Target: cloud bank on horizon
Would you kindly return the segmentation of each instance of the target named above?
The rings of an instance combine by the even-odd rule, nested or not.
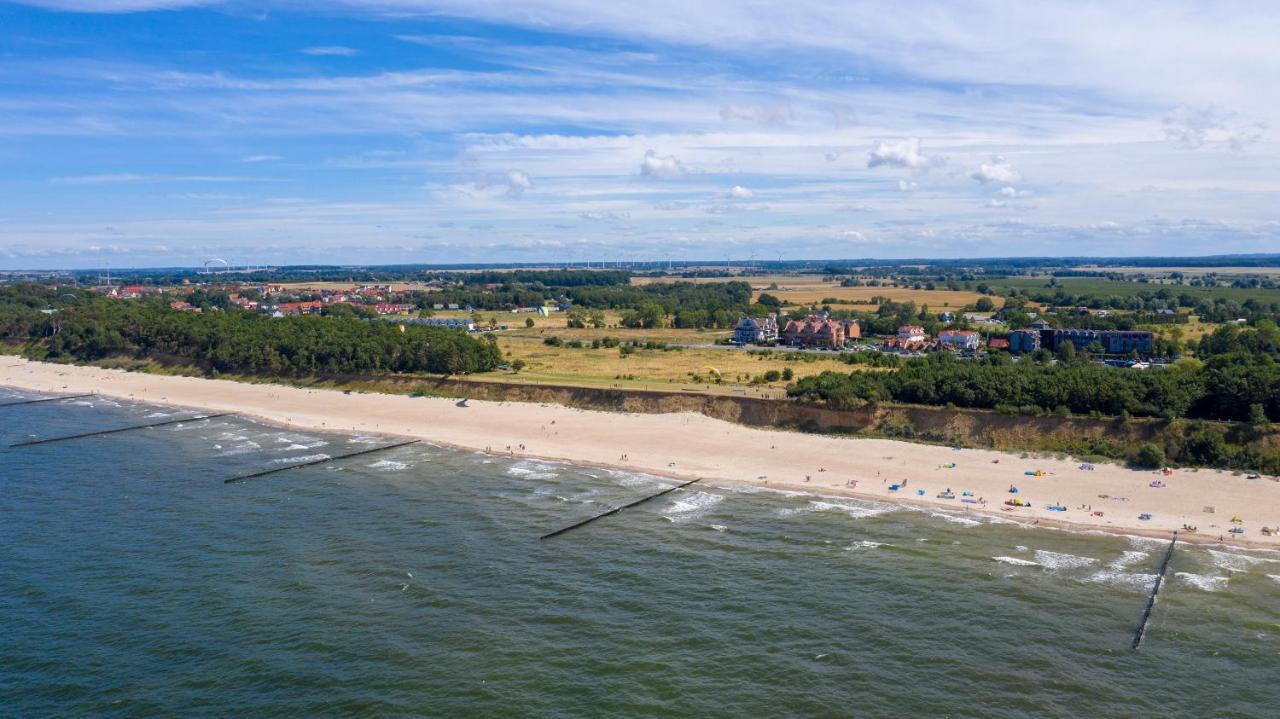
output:
[[[1146,2],[1115,4],[848,0],[753,4],[716,0],[591,3],[575,0],[132,0],[0,0],[0,268],[196,265],[213,255],[238,263],[343,263],[1055,255],[1180,255],[1280,251],[1280,52],[1280,5],[1267,2]]]

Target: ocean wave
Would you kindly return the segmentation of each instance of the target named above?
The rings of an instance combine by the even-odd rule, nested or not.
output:
[[[1259,564],[1280,562],[1280,559],[1257,557],[1246,554],[1240,553],[1206,549],[1215,566],[1228,572],[1247,572],[1252,567]]]
[[[157,411],[148,414],[143,417],[145,419],[155,419],[168,417],[173,416],[169,413]]]
[[[1124,552],[1120,557],[1108,564],[1106,568],[1100,570],[1087,577],[1085,581],[1108,584],[1122,588],[1138,591],[1144,591],[1150,588],[1156,578],[1155,574],[1132,572],[1124,571],[1129,567],[1150,557],[1149,552],[1130,550]]]
[[[998,562],[1019,566],[1040,566],[1037,562],[1016,557],[1002,556],[996,556],[991,558]]]
[[[294,436],[286,435],[275,438],[276,443],[289,445],[283,451],[302,449],[312,449],[325,446],[329,444],[327,441],[312,437],[302,436]]]
[[[719,532],[724,532],[729,528],[725,525],[716,524],[712,524],[708,526],[713,530]]]
[[[1268,574],[1267,577],[1279,583],[1280,583],[1280,575],[1270,574]]]
[[[1065,553],[1061,553],[1044,550],[1035,550],[1034,555],[1038,564],[1052,570],[1063,569],[1069,569],[1085,567],[1097,563],[1097,558],[1079,556]]]
[[[218,456],[233,456],[253,453],[258,451],[262,448],[258,443],[251,441],[244,441],[230,448],[222,450]]]
[[[618,485],[624,487],[641,487],[652,486],[656,487],[666,483],[663,479],[649,474],[621,470],[611,469],[606,471],[608,475],[616,480]],[[590,476],[595,476],[587,473]]]
[[[390,472],[403,470],[409,467],[407,463],[391,460],[383,459],[366,466],[374,470]]]
[[[515,477],[538,480],[546,480],[553,479],[559,476],[558,472],[548,471],[550,467],[546,465],[542,465],[530,462],[522,462],[513,466],[507,468],[506,474],[510,476]]]
[[[780,517],[788,517],[817,512],[832,511],[841,512],[854,519],[873,517],[893,511],[899,508],[895,506],[875,503],[857,502],[853,500],[845,501],[811,500],[804,507],[783,508],[776,511]]]
[[[982,525],[981,521],[970,517],[944,512],[930,512],[930,516],[943,519],[948,522],[968,527]]]
[[[848,551],[863,551],[878,548],[886,545],[884,543],[871,541],[869,540],[859,540],[861,541],[854,542],[845,548]]]
[[[682,522],[700,517],[709,511],[716,505],[723,501],[725,495],[698,491],[683,493],[667,505],[662,512],[663,516],[674,522]]]
[[[329,459],[330,455],[320,453],[318,454],[307,455],[292,457],[278,458],[271,461],[274,464],[292,464]]]
[[[1186,572],[1177,572],[1174,577],[1185,583],[1207,592],[1215,592],[1227,588],[1229,581],[1229,577],[1222,575],[1205,575]]]

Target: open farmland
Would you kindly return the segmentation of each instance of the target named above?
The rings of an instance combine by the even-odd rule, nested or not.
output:
[[[1280,289],[1221,287],[1202,287],[1156,282],[1135,282],[1092,277],[1056,277],[1056,288],[1047,287],[1051,278],[1022,276],[988,280],[986,284],[1000,294],[1008,288],[1034,292],[1054,292],[1058,288],[1069,294],[1078,295],[1129,297],[1144,293],[1154,293],[1164,289],[1176,296],[1186,294],[1197,299],[1211,300],[1221,298],[1242,302],[1251,298],[1270,303],[1280,301]]]
[[[789,307],[806,306],[822,303],[824,299],[833,298],[841,303],[870,307],[872,297],[885,297],[897,302],[914,302],[918,305],[926,304],[933,308],[959,308],[976,302],[982,295],[976,291],[937,289],[914,289],[909,286],[843,287],[837,282],[824,282],[819,275],[778,275],[768,275],[724,278],[701,278],[682,280],[649,277],[632,279],[633,284],[643,285],[675,281],[703,283],[738,281],[748,282],[754,290],[754,299],[766,293],[776,297]]]
[[[755,353],[733,348],[686,348],[678,350],[654,350],[638,349],[624,356],[618,347],[600,349],[549,346],[532,339],[501,337],[498,343],[508,361],[523,360],[527,366],[516,376],[523,382],[539,382],[593,386],[616,386],[632,388],[673,389],[683,388],[726,392],[747,389],[752,378],[769,370],[791,368],[796,378],[828,371],[849,372],[854,368],[839,360],[835,353]],[[783,397],[785,382],[779,381],[762,386],[749,386],[749,393],[755,396]],[[628,339],[630,335],[614,332],[613,337]],[[693,383],[691,373],[702,378],[702,383]],[[490,379],[510,381],[510,374]],[[723,381],[718,384],[714,381],[718,375]],[[477,374],[476,379],[488,379]]]

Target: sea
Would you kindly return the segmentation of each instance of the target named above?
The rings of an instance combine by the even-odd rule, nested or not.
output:
[[[676,484],[650,475],[457,451],[423,443],[226,484],[229,477],[380,446],[396,438],[294,431],[232,416],[17,448],[14,442],[193,417],[188,410],[86,397],[0,410],[0,717],[1280,717],[1280,553],[1178,545],[1140,650],[1129,646],[1167,542],[1038,528],[1005,521],[872,502],[712,484],[694,484],[547,540],[550,531]],[[0,404],[35,396],[0,388]]]

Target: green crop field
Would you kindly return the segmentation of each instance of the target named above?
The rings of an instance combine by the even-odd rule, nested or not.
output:
[[[1155,293],[1163,289],[1167,290],[1175,297],[1184,294],[1200,299],[1222,298],[1242,302],[1251,298],[1266,302],[1280,302],[1280,289],[1221,287],[1204,287],[1174,284],[1167,282],[1144,282],[1122,281],[1091,277],[1056,277],[1056,285],[1068,294],[1079,295],[1130,297],[1143,293]],[[1002,294],[1009,288],[1034,292],[1055,290],[1047,287],[1051,277],[1009,277],[985,282],[992,290]]]

